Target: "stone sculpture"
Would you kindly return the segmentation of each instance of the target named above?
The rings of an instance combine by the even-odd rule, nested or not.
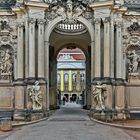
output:
[[[11,50],[7,49],[2,50],[4,49],[0,50],[0,55],[1,53],[0,58],[0,69],[1,79],[4,80],[9,80],[10,77],[9,77],[12,73],[12,65],[13,67],[12,62],[12,56],[10,55],[10,51]]]
[[[131,73],[137,73],[138,71],[138,64],[140,60],[139,54],[138,56],[135,51],[135,50],[131,51],[128,51],[127,57],[128,59],[128,72]]]
[[[82,2],[78,1],[73,2],[72,0],[66,0],[68,1],[63,1],[57,2],[59,1],[53,2],[51,2],[49,9],[50,9],[50,13],[48,13],[48,17],[49,19],[53,19],[58,16],[61,16],[63,20],[65,20],[67,22],[74,22],[74,20],[80,16],[85,12],[86,8],[86,4]]]
[[[41,91],[41,87],[39,86],[39,82],[37,81],[36,80],[35,85],[31,86],[33,87],[28,88],[28,94],[32,102],[32,109],[34,110],[38,110],[42,109],[43,100],[43,96]]]
[[[95,108],[97,110],[105,110],[105,103],[106,93],[107,89],[106,91],[106,86],[105,85],[101,85],[103,84],[99,81],[98,81],[96,86],[95,84],[95,87],[93,89],[93,101],[96,103]]]

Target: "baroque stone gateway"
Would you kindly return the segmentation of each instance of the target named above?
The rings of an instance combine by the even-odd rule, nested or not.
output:
[[[84,99],[84,103],[83,107],[91,110],[92,115],[102,115],[102,113],[107,113],[113,119],[133,118],[140,116],[140,32],[140,0],[56,0],[2,0],[0,3],[0,110],[9,111],[14,111],[14,119],[27,119],[27,116],[34,120],[37,115],[42,113],[42,117],[49,114],[49,110],[57,108],[58,104],[58,91],[61,92],[57,87],[57,56],[61,49],[66,48],[78,48],[82,50],[86,58],[86,72],[85,70],[86,80],[83,91],[81,93]],[[76,89],[80,91],[80,83],[77,83]]]

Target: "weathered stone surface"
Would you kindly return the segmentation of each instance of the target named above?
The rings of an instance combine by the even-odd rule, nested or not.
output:
[[[13,108],[14,100],[14,89],[9,87],[0,87],[0,108],[3,109],[9,109]]]

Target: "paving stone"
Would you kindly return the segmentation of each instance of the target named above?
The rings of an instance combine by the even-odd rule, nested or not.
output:
[[[50,120],[44,121],[39,123],[21,127],[21,130],[18,130],[13,133],[11,133],[8,137],[4,138],[0,138],[0,140],[135,140],[134,138],[130,136],[122,130],[117,128],[101,125],[91,121],[90,120],[88,116],[88,111],[82,110],[83,109],[77,107],[73,108],[64,107],[61,109],[56,111],[49,119]]]

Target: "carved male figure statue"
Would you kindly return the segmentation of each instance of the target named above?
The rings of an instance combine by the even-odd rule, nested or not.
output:
[[[97,85],[93,88],[93,101],[96,102],[95,109],[98,110],[104,110],[105,108],[105,103],[106,93],[105,95],[106,90],[106,86],[101,84],[101,82],[99,81],[97,81]]]
[[[1,79],[5,80],[9,80],[10,77],[9,77],[12,73],[12,59],[10,54],[10,50],[8,49],[3,49],[5,50],[1,50],[0,53],[0,58],[1,56],[0,61],[0,65]]]
[[[43,98],[40,86],[39,87],[39,83],[37,80],[35,83],[35,85],[34,85],[28,89],[28,94],[32,101],[32,106],[33,110],[43,109],[42,108],[42,102]]]
[[[72,2],[73,1],[69,0],[67,2],[67,18],[70,19],[72,18],[72,14],[73,10],[72,12],[73,8]]]
[[[138,71],[138,64],[140,60],[139,54],[138,56],[135,51],[135,50],[131,51],[128,51],[128,58],[127,56],[128,60],[128,67],[129,73],[137,73]]]

